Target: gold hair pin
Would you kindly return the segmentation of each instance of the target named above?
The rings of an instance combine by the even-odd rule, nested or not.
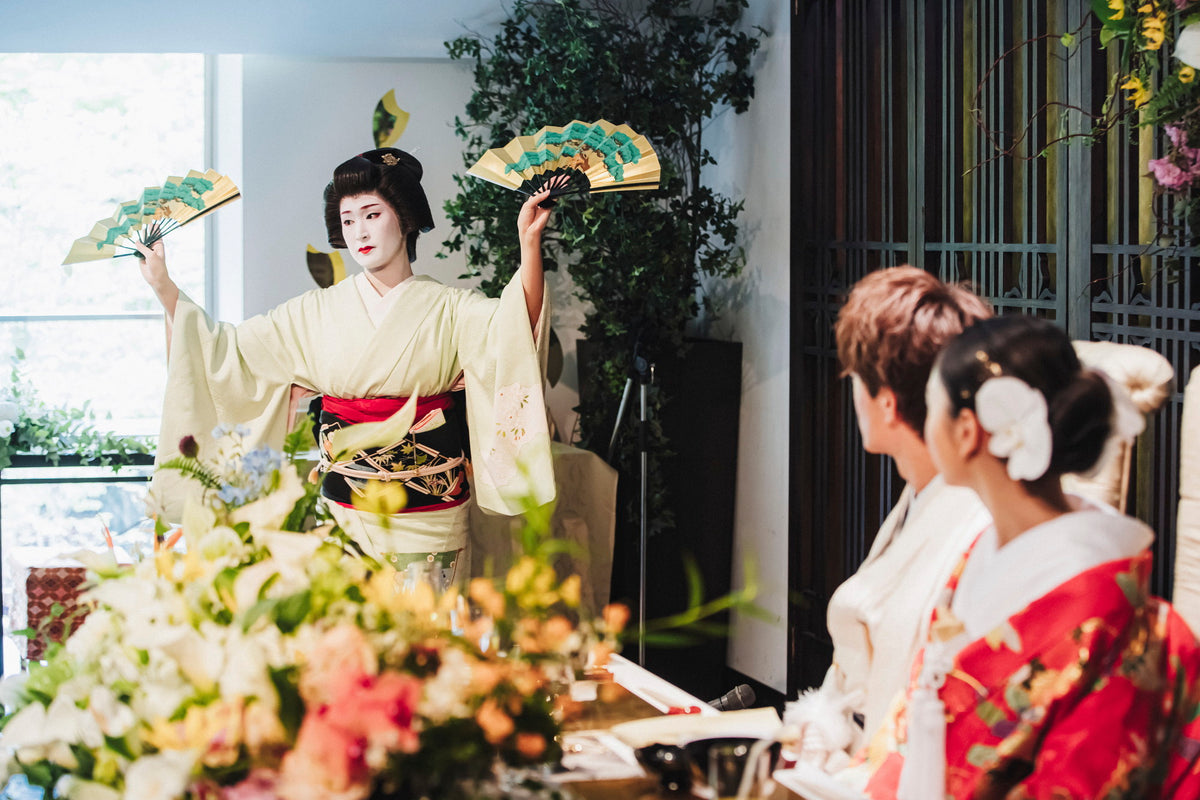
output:
[[[399,163],[399,160],[394,154],[388,153],[383,154],[381,159],[385,165],[394,166]]]
[[[1003,373],[1002,367],[991,360],[987,353],[983,350],[977,350],[975,354],[976,359],[982,364],[984,368],[988,371],[995,377],[1000,377]]]

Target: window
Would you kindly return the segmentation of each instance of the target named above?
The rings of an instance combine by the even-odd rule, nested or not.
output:
[[[156,434],[163,397],[165,372],[165,331],[160,307],[132,256],[61,266],[74,240],[88,234],[97,220],[110,216],[120,202],[137,198],[145,187],[161,184],[166,177],[209,166],[205,56],[192,54],[0,54],[0,240],[8,244],[0,281],[0,395],[14,364],[45,404],[76,408],[87,404],[98,416],[97,427],[123,434]],[[4,470],[0,522],[6,612],[24,597],[25,569],[76,548],[103,548],[102,520],[115,534],[137,527],[143,515],[144,484],[114,482],[111,469],[42,469]],[[171,274],[190,297],[208,303],[204,223],[194,223],[166,238]],[[4,659],[7,672],[15,667],[10,645]]]

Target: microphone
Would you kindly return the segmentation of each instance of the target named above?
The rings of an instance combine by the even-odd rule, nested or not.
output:
[[[740,684],[719,698],[709,701],[709,705],[720,711],[728,711],[744,709],[752,706],[756,699],[755,691],[748,684]]]

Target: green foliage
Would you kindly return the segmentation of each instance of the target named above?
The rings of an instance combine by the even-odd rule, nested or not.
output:
[[[745,32],[739,23],[746,0],[715,0],[700,10],[692,0],[657,0],[634,4],[605,0],[515,0],[508,18],[492,40],[470,34],[446,44],[451,57],[473,63],[475,88],[463,116],[456,119],[456,132],[464,141],[464,167],[471,166],[484,151],[546,126],[601,119],[628,125],[650,140],[659,157],[663,174],[659,191],[621,192],[561,200],[545,237],[546,269],[568,268],[580,299],[590,305],[581,330],[594,352],[591,381],[582,391],[579,405],[582,446],[604,453],[626,380],[631,373],[635,343],[650,359],[680,357],[686,326],[699,312],[697,297],[701,276],[724,278],[739,275],[746,259],[737,239],[742,202],[717,193],[701,182],[701,169],[715,160],[704,144],[705,126],[722,110],[746,111],[755,91],[749,64],[766,31]],[[444,206],[453,230],[444,247],[465,254],[470,276],[483,277],[481,289],[493,296],[509,281],[520,261],[514,220],[522,195],[463,174],[455,177],[460,193]],[[615,463],[624,475],[638,474],[637,437],[624,435]],[[656,525],[666,521],[662,483],[652,462],[649,506]],[[656,424],[648,445],[654,463],[669,450]],[[665,399],[653,392],[654,419]]]
[[[24,352],[18,349],[12,361],[10,383],[6,391],[0,391],[0,469],[10,466],[14,454],[21,453],[43,455],[49,463],[57,465],[64,455],[74,455],[93,465],[118,467],[131,463],[133,454],[150,454],[152,443],[143,438],[119,436],[96,429],[96,416],[87,403],[78,408],[52,407],[39,399],[35,389],[22,375]]]

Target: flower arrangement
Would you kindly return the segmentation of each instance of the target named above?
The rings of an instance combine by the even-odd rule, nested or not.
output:
[[[152,446],[145,438],[120,436],[97,430],[95,413],[85,404],[82,408],[51,407],[39,399],[34,388],[23,376],[21,366],[25,354],[18,349],[13,360],[9,386],[0,393],[0,470],[10,466],[14,453],[42,454],[52,464],[57,465],[63,455],[78,455],[83,461],[102,466],[118,466],[129,463],[132,454],[149,454]]]
[[[529,765],[555,761],[563,698],[552,690],[556,682],[569,681],[586,660],[612,652],[626,614],[613,608],[594,621],[578,613],[578,577],[560,582],[549,562],[548,516],[534,515],[523,537],[525,553],[504,577],[472,580],[467,591],[437,591],[430,583],[349,551],[344,536],[311,504],[314,493],[295,452],[311,431],[292,434],[285,454],[242,447],[242,430],[226,429],[215,458],[205,459],[185,439],[173,467],[197,478],[206,489],[202,499],[188,503],[180,529],[157,528],[154,546],[123,567],[110,552],[75,554],[89,567],[88,617],[64,644],[50,647],[47,661],[0,684],[4,712],[1,764],[57,796],[77,800],[260,800],[355,800],[375,796],[444,798],[480,794],[498,764]]]
[[[1200,3],[1195,0],[1092,0],[1093,10],[1101,22],[1100,43],[1106,47],[1115,42],[1120,46],[1120,62],[1104,117],[1110,118],[1117,90],[1123,91],[1132,112],[1138,115],[1137,126],[1161,126],[1167,137],[1167,149],[1163,157],[1148,161],[1149,170],[1160,190],[1176,198],[1175,215],[1191,227],[1194,237],[1200,230],[1200,195],[1192,189],[1200,189],[1200,81],[1196,78],[1200,63]]]

